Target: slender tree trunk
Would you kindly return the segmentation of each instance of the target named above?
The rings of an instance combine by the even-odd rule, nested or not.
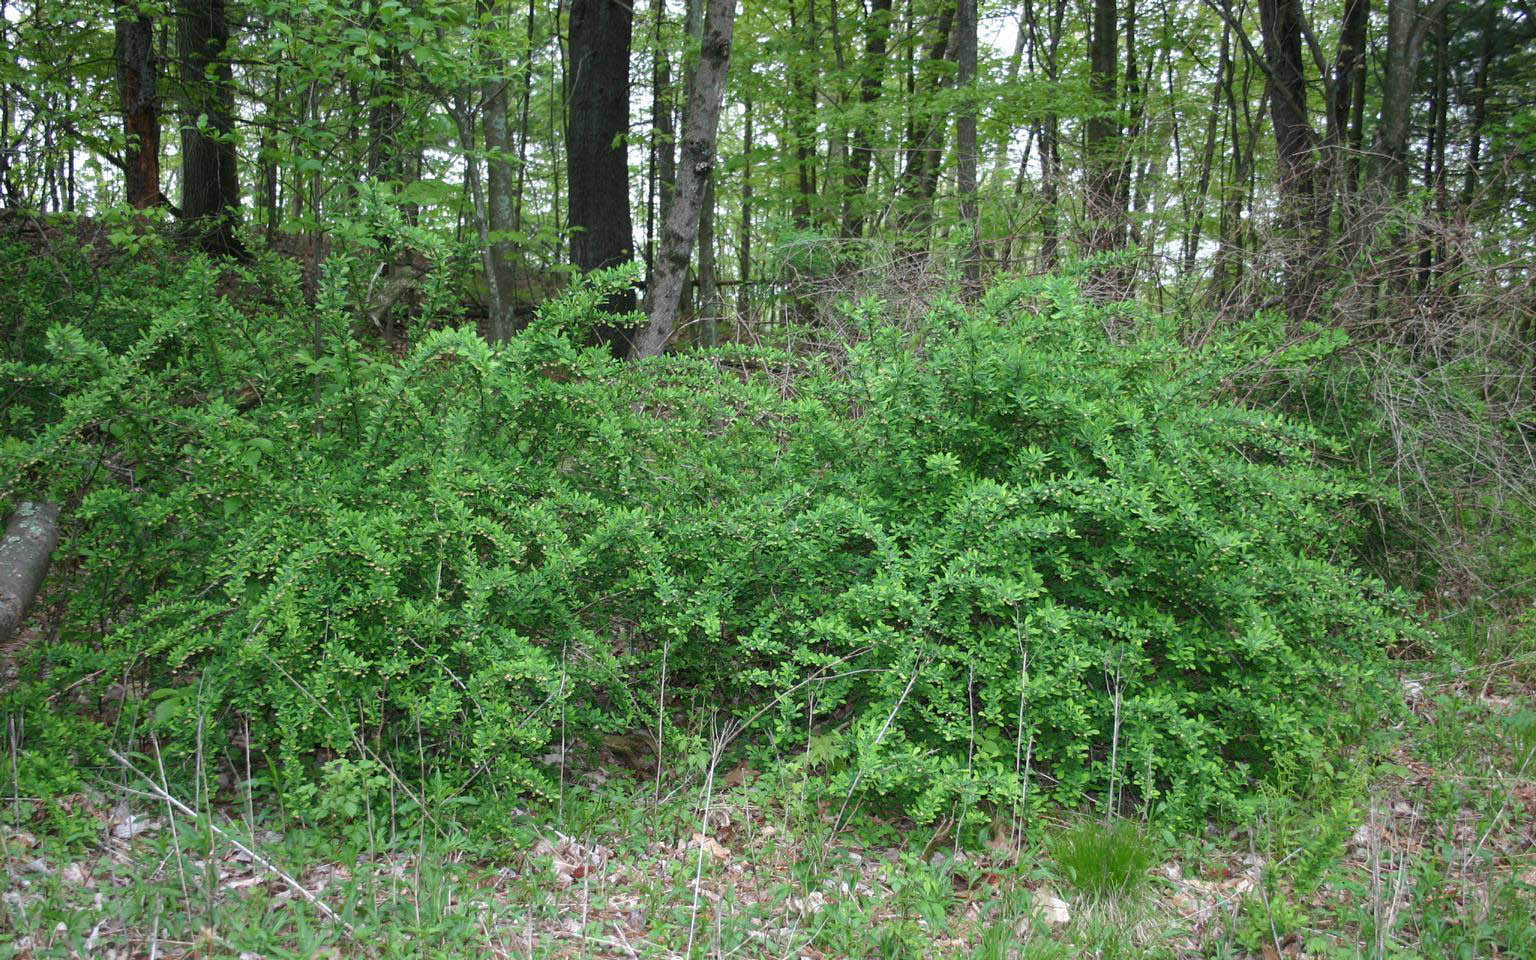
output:
[[[486,283],[489,324],[494,325],[496,318],[506,316],[509,310],[503,298],[507,293],[498,281],[493,239],[490,224],[490,214],[482,179],[473,112],[470,103],[471,96],[466,93],[451,106],[451,112],[457,128],[464,155],[465,182],[471,197],[474,224],[479,242],[482,269]]]
[[[1446,170],[1446,142],[1448,135],[1448,113],[1449,85],[1447,13],[1445,8],[1441,8],[1436,26],[1435,75],[1431,112],[1432,122],[1430,144],[1426,152],[1425,173],[1426,188],[1432,191],[1436,220],[1442,227],[1448,208],[1448,196]],[[1428,289],[1437,270],[1443,270],[1447,255],[1447,250],[1443,229],[1434,229],[1432,237],[1425,239],[1421,277],[1423,287]]]
[[[584,272],[621,265],[634,259],[626,145],[629,132],[629,53],[632,34],[632,7],[624,0],[573,0],[570,11],[569,113],[566,121],[569,215],[573,263]],[[617,325],[600,325],[594,333],[620,359],[630,354],[633,332]],[[635,307],[633,290],[612,297],[607,309],[616,314],[631,313]]]
[[[1493,53],[1493,26],[1491,16],[1480,23],[1481,40],[1479,47],[1479,58],[1473,81],[1473,97],[1466,169],[1463,188],[1462,203],[1469,206],[1474,201],[1479,183],[1479,166],[1482,160],[1483,130],[1486,122],[1487,110],[1488,76]]]
[[[166,202],[160,187],[160,151],[161,133],[157,87],[158,69],[154,48],[153,26],[149,17],[142,13],[130,16],[121,0],[116,0],[118,19],[115,24],[117,80],[125,139],[124,153],[125,199],[131,207],[142,209]]]
[[[0,207],[9,206],[16,202],[16,189],[11,176],[11,131],[13,110],[11,84],[5,81],[0,81]],[[5,0],[0,0],[0,22],[8,23],[9,3]]]
[[[846,240],[861,236],[865,222],[870,172],[874,157],[873,142],[877,121],[874,115],[883,87],[892,12],[892,0],[872,0],[866,26],[866,42],[864,56],[860,64],[859,95],[861,110],[854,132],[848,167],[844,180],[843,214],[841,234]]]
[[[706,182],[699,220],[697,245],[698,251],[697,284],[698,294],[697,319],[703,328],[701,332],[705,343],[710,346],[717,345],[718,339],[716,327],[720,314],[720,304],[718,278],[716,263],[716,243],[715,224],[716,188],[715,179],[712,175]]]
[[[743,321],[747,319],[750,300],[752,258],[751,254],[753,198],[754,104],[750,92],[744,98],[744,127],[738,286],[737,291],[737,311]]]
[[[812,201],[816,193],[814,166],[815,162],[815,130],[812,118],[816,108],[815,91],[806,79],[798,56],[788,66],[791,99],[789,123],[791,136],[794,146],[796,185],[797,191],[791,213],[796,225],[805,228],[811,226],[812,212]],[[788,7],[790,33],[800,39],[801,45],[812,49],[812,38],[808,31],[803,31],[794,0],[789,0]]]
[[[508,66],[498,62],[481,93],[483,131],[486,155],[486,198],[491,254],[492,274],[486,277],[488,285],[494,284],[498,292],[496,309],[489,318],[489,334],[493,341],[507,341],[515,332],[515,300],[517,266],[514,260],[515,247],[508,237],[515,230],[514,201],[516,177],[512,162],[513,144],[508,124]],[[495,0],[479,0],[478,8],[484,21],[481,28],[495,32],[499,27],[500,4]]]
[[[1244,238],[1242,218],[1243,185],[1251,159],[1245,154],[1243,132],[1238,105],[1237,71],[1234,60],[1229,62],[1229,68],[1223,85],[1226,110],[1226,139],[1229,147],[1230,163],[1223,165],[1217,269],[1212,291],[1218,303],[1237,285],[1242,275]],[[1245,101],[1248,95],[1248,79],[1252,71],[1252,63],[1245,57],[1242,93]]]
[[[656,266],[655,284],[650,293],[650,322],[635,341],[636,354],[647,357],[661,353],[675,328],[692,250],[697,237],[700,213],[706,199],[707,187],[715,162],[715,148],[719,117],[728,71],[737,0],[710,0],[702,37],[699,60],[689,99],[677,198],[667,220]]]
[[[1212,90],[1212,99],[1204,144],[1202,150],[1197,187],[1193,208],[1187,218],[1187,230],[1184,246],[1184,274],[1192,274],[1200,243],[1205,214],[1205,206],[1209,191],[1214,161],[1218,130],[1221,114],[1220,104],[1225,75],[1231,70],[1230,27],[1224,23],[1216,77]]]
[[[1306,80],[1302,55],[1302,14],[1299,0],[1260,0],[1261,26],[1267,66],[1270,77],[1270,109],[1276,142],[1279,185],[1282,196],[1290,199],[1294,206],[1290,213],[1291,218],[1299,216],[1301,203],[1311,197],[1313,189],[1312,152],[1314,137],[1308,117]]]
[[[947,118],[933,101],[948,84],[948,75],[935,71],[927,90],[918,92],[915,81],[911,83],[912,118],[908,131],[904,165],[898,189],[904,208],[897,218],[897,231],[903,235],[901,242],[909,251],[926,250],[932,219],[932,201],[935,196],[942,157]],[[954,59],[956,3],[949,3],[942,7],[926,58],[930,64]]]
[[[1302,51],[1304,24],[1300,0],[1260,0],[1261,27],[1269,79],[1270,110],[1275,139],[1280,203],[1280,229],[1287,245],[1285,256],[1285,297],[1288,311],[1294,320],[1309,319],[1317,305],[1315,276],[1320,268],[1317,238],[1322,231],[1316,197],[1315,134],[1310,121],[1307,105],[1307,87]]]
[[[241,252],[235,232],[238,224],[240,197],[237,175],[237,155],[234,134],[234,93],[232,68],[228,55],[230,36],[224,0],[182,0],[177,15],[181,83],[184,93],[184,116],[182,134],[182,215],[199,224],[204,245],[212,252],[235,255]]]
[[[1010,53],[1004,83],[1007,88],[1013,88],[1017,83],[1020,75],[1029,38],[1028,24],[1032,15],[1029,11],[1031,0],[1020,0],[1017,30],[1013,49]],[[983,179],[1000,179],[1009,167],[1008,155],[1014,132],[1010,130],[994,144]],[[1028,156],[1028,151],[1023,155]]]
[[[977,0],[958,0],[956,21],[958,66],[957,83],[964,97],[957,120],[958,189],[960,197],[961,218],[970,231],[963,267],[963,280],[968,293],[974,296],[980,292],[980,222],[977,196],[978,160],[977,133],[977,103],[975,85],[977,66]]]
[[[655,20],[653,41],[656,49],[653,77],[653,141],[657,155],[657,174],[659,201],[659,221],[664,226],[669,214],[676,187],[676,126],[673,99],[671,66],[663,35],[665,16],[665,0],[655,0],[654,7]]]
[[[1059,173],[1061,168],[1059,148],[1060,128],[1058,115],[1054,111],[1046,113],[1042,120],[1038,145],[1042,190],[1040,266],[1044,271],[1054,270],[1058,264],[1060,205]],[[1056,0],[1049,22],[1050,29],[1043,44],[1033,5],[1027,0],[1025,8],[1031,39],[1032,58],[1038,52],[1047,80],[1054,85],[1059,79],[1059,48],[1067,7],[1066,0]],[[1027,160],[1027,154],[1020,166]]]
[[[1327,141],[1331,146],[1345,143],[1349,132],[1351,108],[1354,94],[1356,74],[1364,72],[1369,14],[1369,0],[1345,0],[1343,20],[1333,71],[1333,81],[1330,88],[1331,100],[1328,111]]]
[[[516,182],[514,187],[513,230],[520,231],[523,225],[525,190],[528,167],[528,142],[531,134],[530,115],[531,107],[532,79],[535,67],[536,9],[534,0],[529,0],[526,14],[524,67],[521,73],[522,80],[520,98]]]

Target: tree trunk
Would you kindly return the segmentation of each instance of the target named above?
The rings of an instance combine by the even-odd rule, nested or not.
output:
[[[676,121],[673,100],[671,66],[664,44],[662,28],[665,14],[665,0],[655,0],[654,9],[656,18],[654,40],[656,50],[653,80],[653,141],[657,156],[656,163],[659,221],[664,227],[670,211],[676,188]]]
[[[515,206],[516,178],[512,162],[513,144],[508,124],[508,65],[498,62],[482,92],[482,121],[486,155],[486,197],[492,270],[486,281],[496,285],[498,307],[489,318],[489,331],[492,341],[505,342],[515,333],[515,311],[516,265],[514,261],[514,245],[508,237],[516,229],[514,212]],[[494,0],[479,0],[480,11],[490,30],[498,29],[496,22],[499,4]]]
[[[1302,205],[1313,193],[1312,152],[1314,137],[1308,116],[1306,102],[1307,93],[1302,52],[1302,13],[1299,0],[1260,0],[1261,25],[1266,61],[1270,78],[1270,108],[1276,143],[1279,187],[1283,202],[1290,200],[1291,208],[1286,214],[1293,219],[1300,215]]]
[[[716,327],[720,314],[718,274],[716,260],[715,210],[716,190],[715,180],[712,175],[706,180],[700,213],[697,243],[698,252],[697,283],[698,302],[696,312],[696,319],[702,326],[701,334],[704,342],[711,347],[718,344]]]
[[[1057,266],[1060,234],[1059,223],[1059,172],[1061,167],[1059,151],[1060,135],[1059,116],[1052,110],[1041,119],[1038,148],[1041,171],[1041,231],[1040,264],[1043,270],[1054,270]],[[1059,73],[1059,46],[1063,31],[1067,6],[1066,0],[1056,0],[1049,19],[1049,31],[1043,45],[1033,3],[1025,2],[1025,14],[1031,38],[1032,57],[1038,56],[1042,62],[1047,80],[1056,84]],[[1021,172],[1028,158],[1021,158]]]
[[[904,244],[911,250],[925,250],[932,219],[932,201],[935,196],[942,156],[947,119],[932,102],[922,103],[918,99],[929,100],[948,85],[947,75],[939,74],[933,78],[930,90],[919,92],[914,81],[908,95],[913,101],[913,115],[908,131],[904,165],[898,189],[906,207],[897,219],[897,230],[905,235]],[[953,57],[955,37],[956,3],[943,6],[931,39],[927,60],[931,65]]]
[[[865,55],[860,64],[859,91],[861,111],[854,131],[847,172],[844,178],[843,212],[841,234],[846,240],[862,236],[868,200],[867,194],[871,167],[874,159],[873,132],[877,125],[874,113],[882,91],[892,15],[892,0],[872,0],[867,21]]]
[[[1210,110],[1199,170],[1198,184],[1192,210],[1187,219],[1183,254],[1185,274],[1192,274],[1200,244],[1206,204],[1214,162],[1216,142],[1221,113],[1221,97],[1224,77],[1231,68],[1230,27],[1224,23],[1216,77],[1213,88]]]
[[[799,58],[794,58],[787,66],[790,90],[789,123],[791,139],[794,145],[796,192],[792,207],[792,216],[796,227],[809,228],[812,218],[812,201],[816,194],[815,171],[816,133],[814,119],[816,108],[815,88],[804,77]],[[813,35],[803,30],[797,12],[795,0],[788,0],[788,15],[790,32],[803,47],[811,48],[814,42]]]
[[[182,134],[182,216],[199,224],[203,246],[213,253],[240,254],[237,232],[240,198],[237,174],[237,154],[234,136],[234,93],[232,69],[227,50],[230,38],[224,0],[182,0],[178,13],[178,52],[185,107]]]
[[[663,232],[650,298],[650,322],[635,341],[635,352],[642,357],[661,354],[675,328],[693,247],[697,237],[700,217],[714,163],[718,123],[728,70],[737,0],[710,0],[701,41],[699,62],[690,93],[679,174],[678,192]]]
[[[1330,146],[1344,143],[1350,127],[1350,111],[1354,94],[1356,74],[1365,70],[1366,43],[1369,14],[1369,0],[1345,0],[1344,17],[1334,65],[1328,118],[1327,139]]]
[[[1321,232],[1316,193],[1314,148],[1317,140],[1307,110],[1307,90],[1302,51],[1304,24],[1300,0],[1260,0],[1261,27],[1269,78],[1270,113],[1275,136],[1280,213],[1280,232],[1286,243],[1284,273],[1285,301],[1292,320],[1305,320],[1311,318],[1317,302],[1315,277],[1321,252],[1316,241]]]
[[[1389,0],[1387,61],[1382,93],[1382,103],[1377,146],[1377,174],[1394,196],[1401,196],[1406,190],[1408,179],[1408,147],[1414,88],[1418,75],[1418,66],[1426,24],[1436,21],[1448,0],[1435,0],[1429,9],[1421,15],[1416,0]]]
[[[633,22],[631,5],[623,0],[572,0],[569,17],[570,57],[566,144],[569,181],[567,185],[572,261],[582,272],[622,265],[634,259],[626,145],[629,129],[629,56]],[[596,340],[622,359],[631,353],[633,333],[625,327],[603,324],[595,329]],[[612,297],[606,308],[614,314],[631,313],[635,305],[633,290]]]
[[[1085,127],[1086,192],[1085,197],[1085,250],[1090,255],[1103,253],[1116,248],[1123,216],[1120,210],[1121,192],[1119,185],[1121,166],[1116,157],[1119,126],[1113,114],[1117,105],[1118,43],[1118,14],[1116,0],[1095,0],[1093,21],[1089,47],[1091,89],[1094,96],[1093,114],[1088,118]]]
[[[980,292],[980,226],[977,196],[978,161],[977,132],[977,103],[975,85],[977,66],[977,0],[958,0],[956,27],[958,64],[957,83],[964,97],[957,120],[957,134],[958,188],[962,220],[970,231],[962,270],[964,286],[973,297]]]
[[[742,320],[747,320],[752,259],[751,254],[753,197],[753,165],[752,161],[754,146],[753,103],[749,92],[744,98],[744,128],[738,280],[737,295],[737,311]]]
[[[1481,40],[1479,46],[1479,58],[1473,81],[1473,98],[1466,166],[1462,196],[1463,206],[1470,206],[1475,198],[1479,183],[1479,168],[1482,158],[1483,132],[1487,114],[1488,77],[1493,53],[1493,16],[1489,13],[1480,24]]]
[[[125,200],[135,209],[144,209],[166,202],[160,188],[160,124],[157,79],[158,68],[154,50],[152,22],[147,15],[139,14],[130,18],[121,0],[117,1],[119,17],[115,24],[115,53],[118,87],[125,140],[124,152]]]
[[[23,621],[42,584],[52,554],[59,541],[58,516],[59,508],[53,505],[22,502],[11,519],[0,542],[0,645],[9,642]]]

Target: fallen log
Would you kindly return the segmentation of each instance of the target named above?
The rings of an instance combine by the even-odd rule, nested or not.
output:
[[[11,518],[0,544],[0,643],[8,642],[19,628],[41,585],[51,557],[58,544],[59,536],[58,519],[59,509],[56,505],[22,502]]]

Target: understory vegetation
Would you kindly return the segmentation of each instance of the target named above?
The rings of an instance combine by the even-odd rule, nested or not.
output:
[[[224,756],[244,737],[291,800],[352,764],[358,777],[402,769],[432,801],[460,794],[481,779],[513,799],[554,793],[551,745],[641,730],[697,762],[713,749],[703,718],[731,724],[754,761],[802,749],[824,771],[827,799],[850,795],[928,823],[947,814],[969,829],[995,811],[1103,797],[1174,823],[1249,812],[1252,782],[1309,776],[1363,726],[1391,717],[1402,697],[1383,655],[1421,642],[1401,597],[1358,569],[1364,526],[1389,493],[1360,472],[1325,462],[1337,444],[1295,418],[1234,399],[1237,379],[1253,383],[1278,366],[1304,377],[1344,341],[1321,330],[1289,346],[1282,321],[1264,318],[1188,350],[1159,318],[1089,306],[1070,278],[1002,281],[973,310],[946,303],[908,330],[886,324],[877,301],[853,306],[870,332],[833,372],[824,360],[743,347],[628,366],[580,344],[618,273],[547,304],[531,327],[497,350],[465,326],[427,332],[400,358],[357,342],[338,290],[323,291],[315,320],[276,305],[302,300],[274,264],[230,271],[228,283],[272,291],[273,308],[245,313],[220,292],[220,269],[196,259],[166,264],[152,296],[102,291],[118,343],[59,322],[39,337],[42,361],[7,368],[21,388],[7,459],[15,482],[70,507],[78,526],[58,561],[73,577],[67,618],[40,671],[85,700],[128,678],[152,691],[116,722],[143,730],[178,757]],[[42,739],[19,755],[26,793],[79,769]],[[291,349],[318,322],[321,351]]]
[[[1214,326],[1199,311],[1087,299],[1074,273],[1001,278],[971,303],[941,283],[921,314],[868,291],[827,299],[742,343],[623,363],[588,337],[631,270],[602,271],[546,303],[522,333],[492,346],[462,319],[449,272],[430,282],[402,340],[380,340],[359,305],[368,271],[337,254],[309,309],[291,259],[260,251],[241,263],[191,254],[152,233],[113,243],[53,230],[46,257],[18,230],[6,239],[0,513],[27,497],[63,504],[69,524],[32,629],[8,650],[6,858],[23,881],[5,908],[21,955],[276,955],[365,955],[758,956],[1531,955],[1532,628],[1525,610],[1532,547],[1520,475],[1469,488],[1458,451],[1511,452],[1529,425],[1508,418],[1496,352],[1456,370],[1271,313]],[[1387,404],[1377,388],[1412,369],[1432,402]],[[1483,413],[1449,434],[1431,419],[1475,403]],[[839,349],[805,349],[831,323]]]

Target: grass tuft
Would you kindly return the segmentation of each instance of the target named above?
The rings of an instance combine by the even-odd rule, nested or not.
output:
[[[1160,859],[1154,842],[1135,822],[1115,820],[1108,823],[1087,821],[1056,834],[1049,843],[1060,878],[1078,893],[1096,901],[1128,899],[1145,885],[1148,872]]]

